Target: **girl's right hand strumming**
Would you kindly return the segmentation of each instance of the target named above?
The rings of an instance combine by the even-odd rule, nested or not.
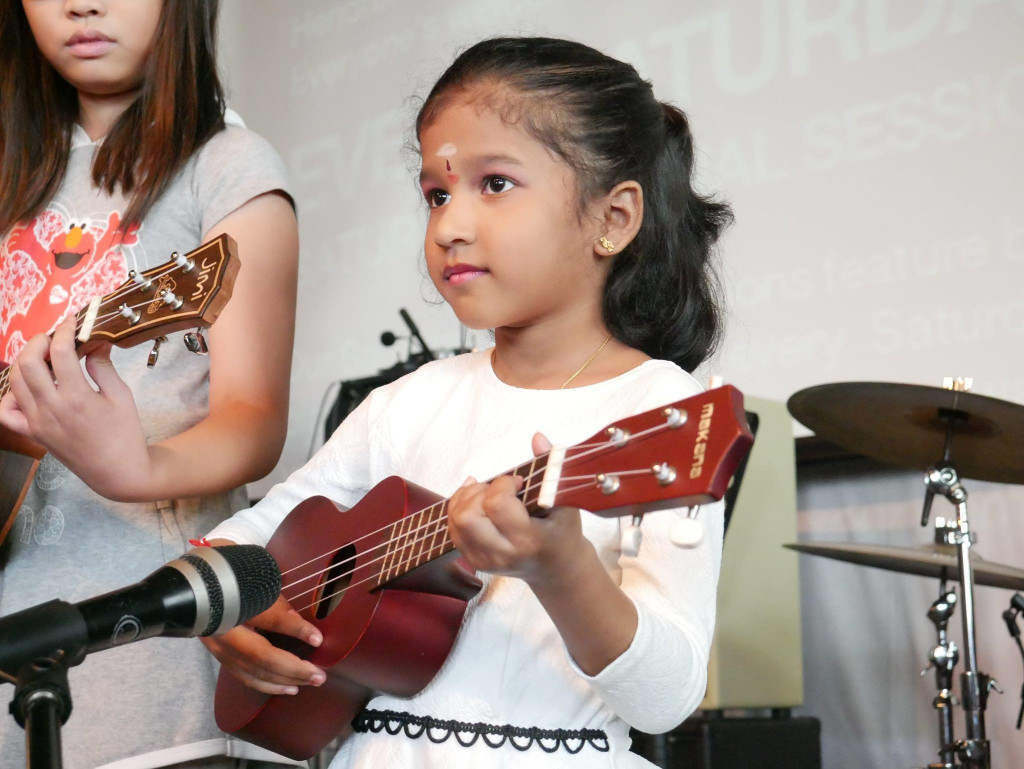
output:
[[[249,687],[268,694],[297,694],[301,685],[320,686],[326,679],[326,673],[317,666],[273,645],[262,635],[256,632],[257,628],[297,638],[314,647],[322,644],[322,636],[318,630],[294,611],[283,596],[279,596],[275,604],[243,625],[234,628],[224,635],[204,637],[200,639],[211,653],[237,678]]]

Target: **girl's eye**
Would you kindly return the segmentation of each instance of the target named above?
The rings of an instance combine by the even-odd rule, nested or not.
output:
[[[430,208],[436,208],[444,205],[450,200],[451,194],[444,190],[435,188],[427,191],[425,195],[426,200]]]
[[[507,191],[515,187],[515,183],[506,177],[497,175],[492,175],[485,178],[483,185],[483,190],[484,194],[499,194]]]

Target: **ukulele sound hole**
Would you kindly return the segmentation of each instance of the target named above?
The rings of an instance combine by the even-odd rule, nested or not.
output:
[[[357,551],[353,545],[347,545],[339,550],[332,559],[317,589],[314,616],[318,619],[324,619],[339,605],[351,581],[352,575],[356,562]]]

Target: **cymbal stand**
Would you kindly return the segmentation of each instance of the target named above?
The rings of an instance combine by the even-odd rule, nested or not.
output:
[[[955,506],[957,519],[946,521],[945,541],[958,547],[958,568],[963,607],[962,613],[963,637],[966,652],[965,669],[961,674],[961,698],[965,714],[965,739],[955,741],[956,751],[963,765],[978,769],[990,769],[990,744],[985,735],[984,712],[989,690],[996,686],[994,679],[978,671],[974,611],[974,582],[970,556],[971,539],[967,509],[967,491],[960,482],[958,473],[948,459],[948,439],[945,463],[927,469],[925,477],[926,497],[921,523],[926,526],[934,494],[941,494]]]
[[[953,685],[952,671],[959,659],[959,650],[955,642],[947,639],[947,624],[955,609],[957,598],[955,590],[947,590],[945,578],[940,583],[939,597],[932,604],[927,614],[928,618],[935,626],[937,635],[937,644],[930,650],[928,665],[920,674],[925,676],[930,668],[935,667],[938,692],[933,701],[933,706],[938,712],[940,751],[941,762],[928,764],[927,769],[954,769],[955,748],[953,734],[953,706],[959,703],[952,692]]]

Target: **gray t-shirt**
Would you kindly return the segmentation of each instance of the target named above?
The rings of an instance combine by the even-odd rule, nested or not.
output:
[[[52,204],[31,222],[14,227],[0,243],[0,358],[12,361],[31,334],[51,331],[61,319],[81,308],[91,296],[106,294],[122,283],[128,270],[145,271],[198,246],[205,231],[258,194],[287,190],[283,163],[268,143],[230,118],[228,127],[214,136],[191,158],[141,224],[117,246],[114,235],[127,201],[119,194],[110,196],[91,185],[91,166],[96,146],[80,127],[75,131],[66,177]],[[0,554],[0,617],[55,598],[75,602],[130,585],[190,548],[188,538],[199,537],[248,502],[243,488],[208,497],[153,503],[115,503],[96,495],[51,455],[46,455]],[[95,654],[69,672],[74,710],[62,733],[66,768],[89,769],[117,760],[162,751],[126,766],[161,766],[224,751],[224,741],[213,720],[214,660],[197,640],[156,638]],[[116,369],[132,390],[150,443],[180,433],[208,415],[209,360],[185,350],[180,331],[162,345],[156,368],[145,366],[151,344],[112,352]],[[0,713],[0,769],[24,767],[24,735],[11,718]]]

